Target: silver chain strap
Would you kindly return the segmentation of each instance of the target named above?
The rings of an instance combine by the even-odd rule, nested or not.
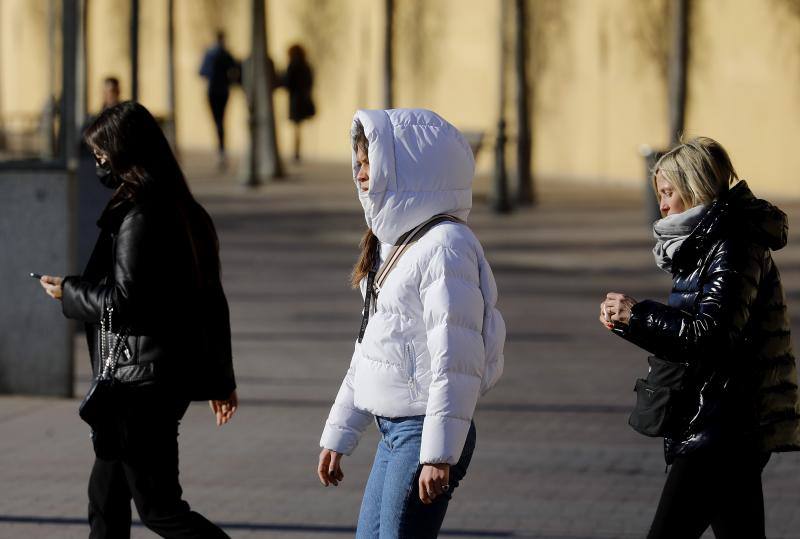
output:
[[[111,335],[113,335],[113,306],[106,306],[105,311],[101,317],[101,358],[104,358],[103,369],[100,376],[101,379],[105,379],[113,374],[120,354],[121,348],[127,340],[128,331],[126,330],[117,336],[111,348]],[[106,325],[106,313],[108,320],[108,325]]]

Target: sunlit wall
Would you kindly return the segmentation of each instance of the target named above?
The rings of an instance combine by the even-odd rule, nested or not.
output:
[[[543,180],[642,185],[643,166],[639,148],[644,143],[660,149],[667,141],[667,68],[670,33],[668,0],[529,0],[530,63],[535,172]],[[789,0],[695,0],[692,18],[687,133],[714,136],[728,147],[741,174],[759,187],[758,191],[800,198],[800,183],[793,180],[800,158],[794,149],[800,142],[800,19]],[[462,128],[486,132],[486,145],[477,164],[485,172],[492,167],[491,147],[499,109],[499,0],[397,0],[395,106],[431,107]],[[383,2],[376,0],[268,0],[269,48],[279,71],[286,66],[286,49],[295,42],[305,45],[315,70],[317,116],[304,126],[304,154],[317,159],[348,159],[347,132],[355,108],[382,106]],[[197,74],[204,49],[211,44],[217,27],[226,31],[230,51],[240,59],[248,55],[250,0],[175,0],[177,119],[179,145],[186,150],[214,149],[215,137],[202,79]],[[55,74],[50,69],[47,30],[48,0],[0,0],[0,115],[40,112]],[[113,74],[121,79],[124,97],[130,95],[129,0],[88,0],[88,109],[98,109],[102,77]],[[157,115],[167,112],[166,0],[141,0],[140,100]],[[227,120],[229,148],[240,152],[246,141],[246,108],[241,88],[233,90]],[[509,19],[507,109],[512,144],[508,153],[512,162],[514,130],[513,21]],[[285,91],[276,91],[281,147],[288,156],[291,136]]]

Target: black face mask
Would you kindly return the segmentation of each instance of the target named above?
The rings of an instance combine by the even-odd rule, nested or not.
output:
[[[101,164],[96,161],[96,174],[101,183],[106,187],[111,189],[115,189],[121,185],[121,182],[118,177],[114,175],[108,164]]]

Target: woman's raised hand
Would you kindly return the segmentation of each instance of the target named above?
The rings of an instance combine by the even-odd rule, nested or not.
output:
[[[227,400],[210,400],[209,403],[210,407],[216,418],[216,422],[217,426],[221,426],[230,421],[238,408],[238,396],[236,390],[234,390]]]
[[[44,275],[40,279],[40,283],[48,295],[55,299],[61,300],[62,296],[62,287],[63,277]]]
[[[318,472],[318,476],[322,484],[327,487],[331,484],[338,487],[338,483],[343,480],[344,475],[340,465],[343,454],[329,449],[323,449],[319,455]]]
[[[629,324],[632,308],[638,301],[624,294],[612,292],[609,292],[600,307],[600,322],[604,324],[608,329],[612,329],[615,323],[619,323],[625,325]]]

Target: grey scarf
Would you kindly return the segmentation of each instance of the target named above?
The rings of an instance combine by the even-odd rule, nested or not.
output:
[[[704,217],[708,209],[707,205],[698,205],[679,214],[671,215],[656,221],[653,226],[653,233],[656,243],[653,252],[657,266],[666,272],[671,273],[674,255],[683,243]]]

